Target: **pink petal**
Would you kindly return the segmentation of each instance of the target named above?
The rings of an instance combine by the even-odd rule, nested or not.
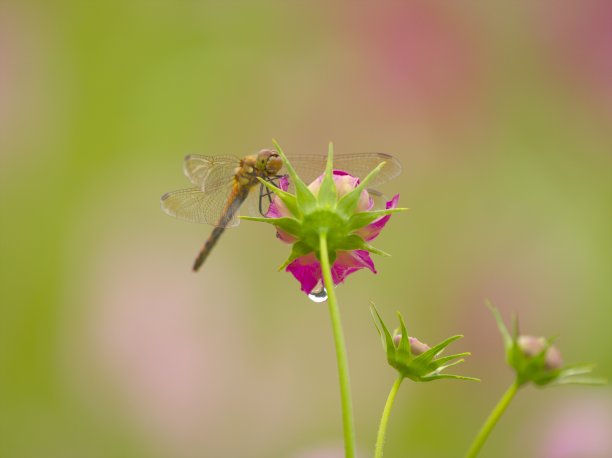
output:
[[[274,196],[265,216],[269,218],[279,218],[292,216],[291,214],[283,202],[276,196]],[[276,234],[277,238],[285,243],[292,244],[297,240],[294,236],[284,231],[277,227],[277,232]],[[282,190],[287,191],[289,184],[289,179],[285,174],[280,180],[278,186]]]
[[[332,277],[335,285],[344,282],[345,278],[352,273],[364,268],[370,269],[373,273],[377,273],[372,260],[368,252],[363,250],[356,250],[352,251],[338,251],[336,259],[332,267]]]
[[[310,253],[295,260],[287,266],[286,271],[291,273],[301,284],[301,289],[308,295],[322,278],[321,269],[319,262],[314,253]]]
[[[355,233],[361,237],[366,241],[372,240],[378,236],[386,224],[389,219],[390,219],[391,215],[386,215],[380,218],[379,218],[368,225],[355,231]],[[386,209],[396,208],[399,200],[399,194],[396,194],[391,200],[386,203]]]
[[[291,216],[290,213],[282,201],[276,196],[274,196],[271,203],[265,216],[271,218],[278,218],[282,217]],[[278,187],[284,191],[288,189],[289,184],[289,180],[286,175],[280,178]]]
[[[363,250],[357,250],[353,251],[338,251],[336,260],[332,266],[332,278],[335,285],[344,282],[347,276],[356,271],[365,268],[366,268],[377,274],[372,260],[368,252]],[[297,259],[288,265],[286,271],[291,273],[301,283],[301,290],[308,294],[311,292],[318,282],[322,280],[321,266],[313,252]]]

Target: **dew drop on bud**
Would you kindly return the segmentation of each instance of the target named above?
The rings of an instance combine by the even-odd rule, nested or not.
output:
[[[326,301],[328,297],[327,291],[323,285],[319,282],[308,295],[308,298],[312,301],[316,303],[320,303]]]

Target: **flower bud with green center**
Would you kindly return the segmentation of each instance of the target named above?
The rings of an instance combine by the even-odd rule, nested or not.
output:
[[[428,344],[423,343],[414,337],[409,337],[409,343],[411,351],[413,355],[419,355],[427,351],[431,348]],[[393,341],[396,348],[399,348],[400,343],[402,338],[402,334],[395,334],[393,337]]]
[[[279,154],[282,158],[288,174],[280,180],[278,188],[266,180],[260,180],[275,196],[265,217],[241,217],[245,219],[273,224],[277,230],[277,237],[283,242],[292,244],[291,254],[278,270],[286,269],[300,282],[302,290],[308,294],[322,281],[320,260],[321,238],[325,237],[329,258],[333,283],[341,283],[350,274],[364,267],[376,273],[370,253],[387,255],[367,243],[378,236],[392,214],[407,209],[397,208],[399,195],[388,201],[385,210],[373,210],[374,203],[367,190],[367,185],[386,163],[381,163],[364,178],[355,177],[344,171],[333,169],[333,149],[330,145],[325,173],[308,185],[301,181],[280,147],[275,143]],[[294,184],[295,194],[288,193],[289,183]]]
[[[523,354],[529,358],[537,357],[540,353],[545,352],[544,364],[546,369],[550,370],[559,369],[562,365],[562,359],[559,350],[554,346],[549,344],[545,338],[525,335],[520,335],[517,340],[517,343]]]
[[[464,361],[463,357],[471,354],[467,352],[445,356],[440,356],[444,349],[453,342],[463,337],[459,335],[453,336],[432,347],[425,344],[413,337],[409,337],[402,315],[398,311],[398,316],[400,324],[399,332],[392,336],[376,309],[372,304],[371,311],[377,329],[382,340],[383,346],[386,352],[388,363],[399,372],[401,376],[419,382],[426,382],[444,378],[480,381],[476,378],[442,373],[446,368],[460,363]]]
[[[563,366],[560,350],[553,346],[551,339],[519,334],[517,321],[515,321],[512,335],[506,327],[498,310],[488,303],[496,321],[504,342],[507,362],[514,369],[519,386],[531,382],[538,386],[569,384],[600,384],[605,383],[604,379],[589,376],[594,366],[593,364],[582,364]]]

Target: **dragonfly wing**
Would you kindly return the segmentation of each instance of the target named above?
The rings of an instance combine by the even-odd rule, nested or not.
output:
[[[237,157],[229,155],[212,156],[208,156],[192,154],[185,157],[183,169],[185,174],[193,184],[203,190],[211,190],[220,185],[223,185],[235,175],[236,169],[240,165],[240,161]]]
[[[244,202],[240,208],[240,214],[243,215],[259,217],[265,216],[274,197],[274,193],[270,192],[258,182],[250,191]]]
[[[232,184],[230,181],[229,185],[223,186],[218,186],[215,190],[204,192],[196,187],[174,191],[164,194],[161,199],[161,206],[164,212],[179,219],[190,222],[197,223],[206,223],[214,226],[223,227],[234,227],[239,224],[238,211],[236,205],[230,206],[236,209],[231,216],[225,222],[224,214],[228,206],[228,199],[232,199]]]
[[[392,155],[385,153],[355,153],[351,154],[339,154],[334,156],[334,168],[348,172],[357,177],[363,178],[383,161],[385,164],[379,173],[373,178],[369,184],[372,187],[378,186],[394,178],[400,174],[402,169],[400,162]],[[289,156],[289,160],[303,181],[308,184],[323,173],[327,158],[322,155],[297,155],[293,156]]]

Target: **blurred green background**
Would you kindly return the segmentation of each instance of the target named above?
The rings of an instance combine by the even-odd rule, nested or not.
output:
[[[188,184],[180,171],[185,153],[245,155],[269,146],[275,137],[288,153],[324,153],[330,139],[338,152],[385,151],[400,157],[405,172],[383,189],[388,194],[399,192],[410,212],[394,217],[375,245],[394,256],[375,259],[379,273],[359,272],[338,288],[350,360],[359,449],[364,457],[372,454],[378,420],[395,374],[386,362],[367,308],[372,299],[389,323],[400,309],[412,333],[430,344],[458,332],[467,336],[453,347],[474,355],[454,372],[482,378],[482,383],[404,384],[392,412],[386,457],[459,457],[513,376],[504,364],[501,341],[483,301],[489,297],[507,317],[518,311],[524,333],[556,336],[566,362],[598,361],[597,374],[611,378],[612,316],[612,4],[604,0],[517,2],[384,2],[22,1],[2,0],[0,8],[0,457],[304,458],[341,456],[341,426],[335,357],[326,306],[308,301],[293,278],[275,270],[289,252],[268,226],[247,222],[227,232],[199,274],[190,272],[192,260],[211,228],[174,221],[159,210],[159,195]],[[543,390],[524,389],[484,448],[482,457],[595,458],[612,456],[612,394],[608,388]]]

